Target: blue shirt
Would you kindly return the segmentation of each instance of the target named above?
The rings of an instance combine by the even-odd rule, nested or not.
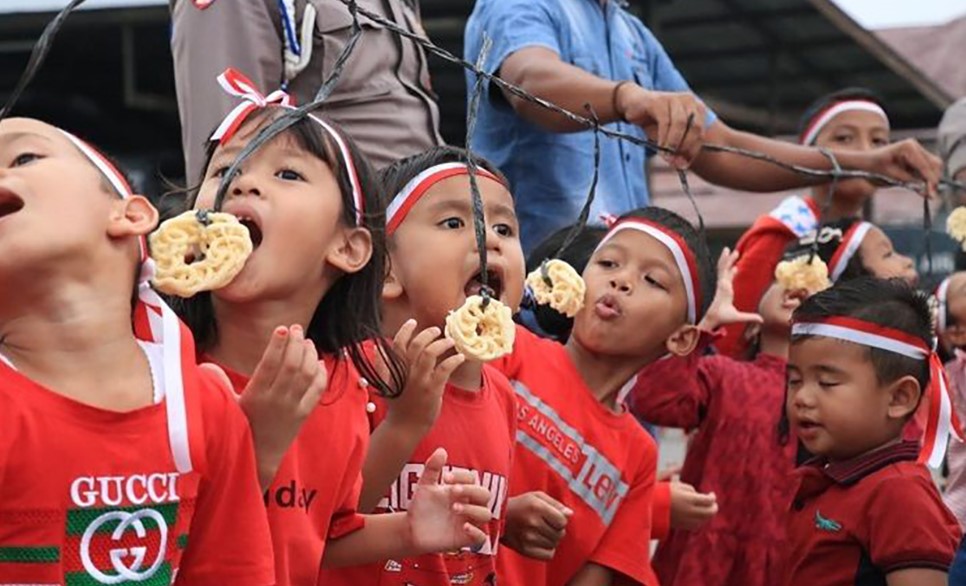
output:
[[[617,81],[630,80],[647,89],[666,91],[690,91],[687,84],[653,34],[616,0],[608,0],[602,7],[598,0],[477,0],[465,30],[465,58],[476,63],[485,33],[494,40],[485,69],[494,74],[510,54],[527,47],[543,47],[556,52],[561,59],[599,77]],[[575,222],[588,193],[593,173],[594,136],[592,132],[564,133],[549,132],[517,116],[497,87],[483,92],[472,148],[500,168],[509,179],[521,225],[521,238],[526,252],[559,228]],[[601,136],[600,176],[591,220],[604,212],[618,215],[649,203],[645,166],[646,150],[638,146]],[[641,137],[646,135],[639,127],[625,123],[613,123],[608,128]],[[470,93],[475,83],[475,74],[466,73]],[[709,111],[706,127],[716,119]]]

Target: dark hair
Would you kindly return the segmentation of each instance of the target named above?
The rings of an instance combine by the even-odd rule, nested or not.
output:
[[[424,152],[401,159],[390,165],[379,172],[379,179],[383,187],[386,200],[383,209],[409,182],[423,171],[440,164],[467,161],[467,151],[461,148],[445,145],[432,148]],[[474,160],[479,168],[484,169],[498,177],[503,183],[509,185],[508,181],[499,169],[493,164],[474,153]]]
[[[672,211],[658,207],[650,206],[633,210],[622,215],[619,219],[630,218],[641,218],[668,228],[677,234],[691,250],[697,264],[697,278],[701,299],[701,306],[697,308],[696,321],[701,320],[713,299],[716,286],[715,266],[712,260],[704,235],[697,230],[691,223]]]
[[[816,248],[817,255],[827,266],[841,247],[845,236],[851,228],[862,220],[855,218],[846,218],[823,224],[817,232],[813,231],[788,246],[785,251],[784,258],[788,260],[798,257],[811,254],[813,250],[813,242],[817,237],[818,241]],[[861,277],[872,277],[876,276],[862,263],[861,254],[856,253],[852,255],[836,282],[845,282]]]
[[[363,227],[371,233],[373,249],[372,257],[365,267],[358,272],[345,274],[335,282],[319,303],[305,333],[322,353],[337,354],[345,351],[359,373],[383,395],[396,396],[401,393],[406,377],[406,367],[392,349],[391,344],[381,335],[380,302],[386,267],[386,255],[384,228],[384,211],[380,189],[370,165],[347,134],[337,130],[348,147],[364,197]],[[309,118],[303,118],[282,134],[295,140],[299,147],[323,161],[335,172],[343,203],[342,221],[351,226],[356,226],[355,209],[348,169],[333,138],[316,122]],[[210,293],[204,292],[189,299],[173,298],[172,305],[194,333],[199,352],[210,348],[217,339],[218,331]],[[389,381],[382,378],[363,346],[371,340],[389,368]],[[282,112],[278,107],[252,115],[263,117],[259,124],[264,126]],[[193,208],[198,188],[186,190],[185,209]],[[208,166],[217,145],[213,143],[208,146],[204,168]],[[334,128],[338,128],[331,121],[327,121]]]
[[[594,251],[607,232],[607,228],[602,226],[583,226],[565,250],[559,249],[576,225],[571,225],[560,229],[549,236],[535,247],[528,257],[526,267],[527,273],[537,270],[543,261],[556,258],[565,261],[579,273],[583,272]],[[541,305],[534,303],[528,303],[528,308],[531,312],[541,335],[545,335],[558,341],[565,342],[569,336],[573,326],[573,319],[557,311],[548,305]]]
[[[813,120],[824,111],[830,107],[842,102],[857,100],[868,101],[880,106],[883,110],[888,111],[881,96],[869,89],[858,87],[850,87],[835,91],[820,97],[811,103],[801,116],[798,126],[798,136],[802,137]]]
[[[933,344],[932,320],[928,296],[912,287],[900,279],[880,279],[862,277],[837,284],[831,288],[813,295],[805,300],[793,315],[793,321],[819,320],[830,317],[850,317],[897,330],[921,340],[930,349]],[[906,376],[914,376],[924,391],[929,381],[929,360],[915,359],[877,348],[868,348],[869,354],[879,384],[887,384]],[[792,338],[792,344],[807,337],[799,335]]]

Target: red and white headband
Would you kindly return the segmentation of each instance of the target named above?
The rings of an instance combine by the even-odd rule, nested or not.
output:
[[[856,223],[845,232],[841,242],[829,262],[829,277],[834,284],[839,279],[851,260],[857,252],[869,231],[873,226],[871,223],[862,221]]]
[[[696,324],[698,311],[701,307],[700,288],[698,280],[697,263],[693,252],[683,239],[675,232],[661,225],[642,218],[625,218],[614,223],[595,250],[599,250],[620,231],[629,229],[638,231],[649,235],[657,240],[671,252],[683,280],[687,299],[688,321],[692,324]]]
[[[134,328],[136,338],[161,345],[163,358],[163,388],[171,453],[178,471],[182,473],[191,472],[192,467],[182,369],[181,325],[176,315],[149,285],[154,273],[154,261],[150,258],[145,238],[141,237],[139,241],[141,265],[138,286],[138,303],[134,313]],[[108,159],[90,145],[68,132],[58,129],[100,172],[123,200],[133,196],[133,191],[124,177]]]
[[[951,277],[946,277],[939,285],[935,293],[937,301],[937,318],[936,323],[938,336],[947,329],[947,315],[948,307],[947,303],[948,293]]]
[[[229,141],[252,112],[274,105],[289,109],[295,109],[294,99],[282,90],[277,90],[265,96],[255,87],[254,83],[243,74],[232,68],[227,68],[217,79],[219,84],[228,94],[242,98],[243,102],[229,112],[209,139],[223,145]],[[308,114],[309,118],[316,122],[337,145],[340,155],[346,166],[351,187],[357,225],[362,226],[365,207],[365,201],[355,164],[346,141],[338,131],[329,124],[312,114]]]
[[[929,400],[929,410],[925,437],[919,459],[919,463],[926,463],[933,468],[941,467],[948,442],[949,435],[954,434],[960,441],[964,440],[962,427],[953,408],[948,379],[938,354],[921,339],[898,330],[854,318],[837,316],[826,318],[819,321],[803,321],[792,324],[792,336],[806,335],[826,337],[850,342],[902,355],[913,359],[929,361],[930,375],[929,387],[923,393]]]
[[[813,145],[818,135],[828,124],[831,120],[840,114],[851,111],[862,111],[871,112],[879,115],[889,126],[889,118],[883,108],[874,102],[867,100],[858,99],[838,102],[823,110],[815,116],[807,126],[800,139],[801,144],[808,146]]]
[[[457,176],[468,176],[470,172],[468,166],[461,162],[451,162],[437,165],[424,170],[406,184],[403,188],[392,200],[389,204],[386,211],[386,234],[391,235],[401,224],[410,211],[426,192],[436,184],[446,179]],[[476,175],[498,182],[502,185],[503,181],[491,172],[479,167],[476,170]]]

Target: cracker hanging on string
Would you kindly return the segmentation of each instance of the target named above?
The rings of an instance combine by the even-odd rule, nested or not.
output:
[[[530,273],[526,279],[526,284],[530,289],[537,303],[548,306],[572,319],[583,306],[586,290],[586,286],[580,274],[566,262],[559,259],[551,259],[543,262],[540,267]]]
[[[468,358],[482,362],[486,362],[499,358],[512,352],[515,336],[515,326],[510,308],[498,300],[489,298],[486,302],[480,295],[469,296],[461,307],[450,312],[446,318],[445,333],[447,337],[453,340],[456,350]]]
[[[810,295],[826,289],[831,286],[827,264],[816,254],[805,254],[792,259],[780,262],[775,269],[775,279],[784,289],[789,291],[805,289]]]
[[[152,284],[161,292],[187,298],[200,292],[218,289],[229,284],[242,269],[254,248],[248,229],[234,216],[227,213],[189,210],[164,222],[149,237],[151,255],[156,265],[156,272]]]
[[[966,250],[966,206],[960,206],[951,212],[947,219],[946,228],[948,234],[962,245],[964,250]]]

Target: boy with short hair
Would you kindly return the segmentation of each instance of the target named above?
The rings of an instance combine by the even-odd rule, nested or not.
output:
[[[785,584],[922,586],[945,585],[947,572],[961,534],[957,521],[944,505],[923,462],[940,463],[947,434],[958,427],[958,420],[950,414],[944,371],[932,348],[931,314],[926,296],[900,281],[860,278],[837,285],[806,300],[794,314],[789,362],[787,411],[795,433],[815,458],[799,470],[800,478],[787,523],[789,537]],[[931,405],[924,447],[902,440],[903,427],[916,411],[924,394]]]

